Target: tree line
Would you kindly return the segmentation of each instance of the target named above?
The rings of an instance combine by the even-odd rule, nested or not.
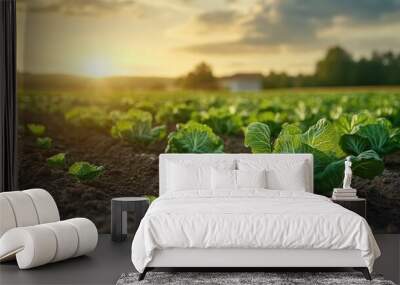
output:
[[[314,74],[307,74],[290,75],[284,72],[278,73],[272,71],[263,78],[263,85],[264,89],[275,88],[306,87],[333,86],[365,86],[388,85],[400,85],[400,53],[395,53],[391,51],[385,52],[374,52],[368,57],[362,57],[359,59],[354,59],[352,55],[344,49],[338,46],[336,46],[328,49],[324,57],[316,63]],[[177,82],[181,87],[189,89],[205,89],[207,90],[219,88],[218,79],[213,75],[211,67],[205,63],[201,63],[186,75],[179,78]]]
[[[400,85],[400,55],[390,51],[386,52],[373,52],[370,57],[363,57],[357,60],[352,57],[346,50],[338,46],[329,49],[324,57],[317,62],[314,73],[310,75],[306,75],[300,74],[295,76],[291,76],[285,73],[278,73],[272,72],[265,76],[263,84],[265,88],[301,87],[322,86],[361,86],[384,85]]]

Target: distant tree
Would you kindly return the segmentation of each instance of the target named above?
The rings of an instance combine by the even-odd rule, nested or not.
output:
[[[293,87],[293,77],[292,77],[284,72],[280,73],[276,73],[272,71],[267,75],[269,76],[264,77],[263,84],[264,88],[278,88]]]
[[[353,85],[354,83],[355,62],[353,60],[350,54],[341,47],[336,46],[329,49],[323,59],[317,62],[315,76],[317,80],[320,85],[331,86],[344,86]]]
[[[378,60],[370,59],[363,57],[356,63],[355,70],[355,85],[365,86],[366,85],[377,85],[381,84],[381,78],[380,78],[382,70],[381,69],[382,66]]]
[[[397,55],[390,51],[379,55],[380,56],[380,60],[382,64],[382,77],[381,75],[382,84],[391,85],[396,85],[400,84],[400,53],[397,54]]]
[[[316,86],[318,85],[315,77],[314,74],[310,75],[309,75],[300,74],[294,77],[293,78],[293,87],[311,87]]]
[[[369,58],[362,57],[356,64],[355,80],[357,85],[393,85],[400,84],[400,54],[397,55],[390,51],[383,53],[373,52],[372,56]]]
[[[305,75],[299,74],[295,76],[282,72],[277,72],[271,71],[263,80],[263,85],[264,89],[275,88],[307,87],[320,86],[356,86],[379,85],[400,85],[400,53],[394,53],[390,51],[382,53],[374,52],[368,57],[363,57],[358,60],[353,59],[350,53],[338,45],[328,49],[324,57],[317,62],[314,74]],[[217,78],[213,75],[211,67],[207,64],[203,62],[194,67],[196,68],[178,80],[179,85],[187,89],[199,89],[210,90],[219,88]]]
[[[186,89],[209,90],[218,89],[218,80],[213,74],[211,67],[207,63],[202,62],[195,67],[193,71],[189,72],[187,75],[183,77],[178,80],[178,84]]]
[[[377,52],[373,52],[370,57],[362,57],[358,60],[354,60],[347,51],[340,47],[336,46],[329,49],[323,59],[317,62],[315,73],[310,75],[306,75],[300,74],[296,76],[291,76],[284,73],[276,73],[272,71],[268,75],[264,77],[264,88],[310,87],[311,86],[357,86],[380,85],[400,85],[400,53],[394,53],[390,51],[382,53]]]

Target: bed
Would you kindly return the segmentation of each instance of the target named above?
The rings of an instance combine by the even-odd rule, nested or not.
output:
[[[136,269],[141,273],[138,279],[143,279],[147,271],[155,268],[212,267],[256,268],[283,267],[351,267],[362,271],[365,277],[369,280],[375,259],[379,257],[380,252],[369,226],[365,219],[322,196],[313,194],[313,158],[311,154],[161,154],[159,160],[159,169],[160,197],[153,202],[142,221],[132,243],[132,261]]]

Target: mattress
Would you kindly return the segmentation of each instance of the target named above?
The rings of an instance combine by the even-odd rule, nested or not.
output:
[[[308,249],[359,250],[367,267],[372,271],[374,260],[379,257],[380,252],[369,226],[364,218],[332,202],[328,198],[315,194],[304,192],[257,189],[246,190],[201,195],[196,191],[187,191],[167,193],[154,201],[142,221],[132,243],[132,261],[137,271],[142,272],[152,259],[156,250],[176,248],[183,249],[223,249]]]

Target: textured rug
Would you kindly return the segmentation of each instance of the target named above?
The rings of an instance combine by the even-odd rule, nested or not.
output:
[[[366,280],[360,272],[320,272],[316,273],[310,272],[224,272],[148,272],[144,280],[138,282],[138,273],[133,273],[123,274],[118,280],[116,285],[139,285],[153,284],[162,285],[166,284],[177,285],[193,284],[234,285],[260,284],[275,285],[319,284],[330,285],[359,285],[357,284],[396,285],[391,281],[385,280],[380,276],[373,275],[373,281]]]

